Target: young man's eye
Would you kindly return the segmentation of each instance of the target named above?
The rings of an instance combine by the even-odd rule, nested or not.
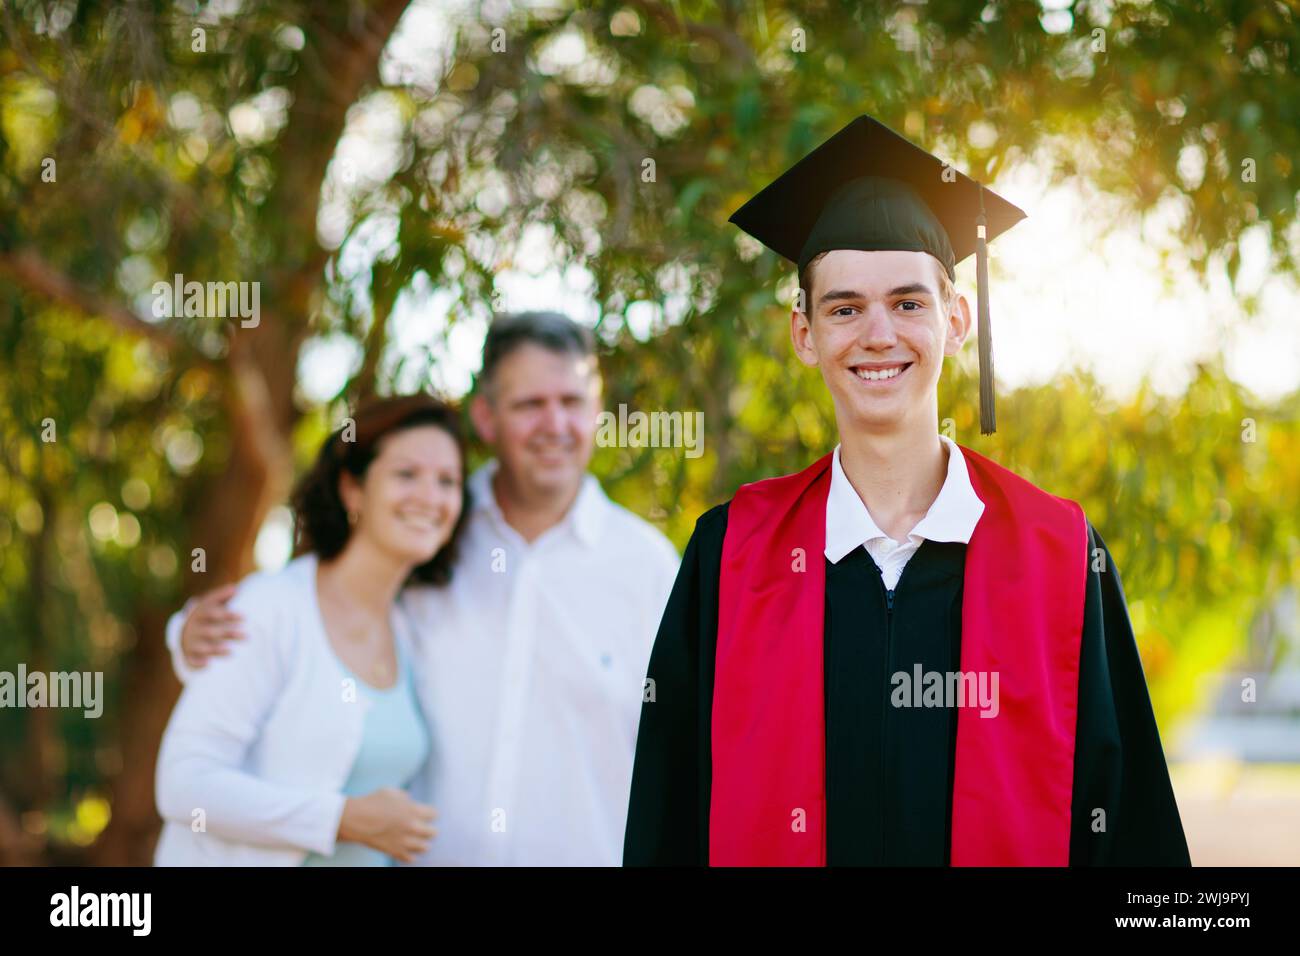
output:
[[[904,309],[906,311],[914,311],[923,308],[923,304],[914,300],[905,300],[899,303],[900,306],[912,306],[913,308]]]
[[[851,306],[842,306],[832,311],[831,315],[840,316],[850,316],[856,313],[856,308]]]

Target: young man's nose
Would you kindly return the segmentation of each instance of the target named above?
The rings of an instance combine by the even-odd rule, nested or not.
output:
[[[896,342],[896,337],[893,320],[883,304],[874,304],[867,309],[863,316],[863,321],[859,331],[859,344],[866,348],[889,348]]]

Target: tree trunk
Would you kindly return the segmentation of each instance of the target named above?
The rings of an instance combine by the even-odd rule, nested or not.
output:
[[[262,226],[277,239],[278,261],[264,273],[269,291],[258,327],[235,330],[231,345],[226,395],[232,455],[214,487],[195,497],[197,519],[191,544],[181,558],[191,568],[190,548],[203,547],[206,555],[206,574],[188,574],[185,591],[191,595],[240,578],[252,569],[255,538],[269,508],[286,497],[292,477],[291,434],[298,415],[292,400],[299,350],[306,335],[313,297],[329,254],[316,243],[316,220],[323,177],[344,127],[347,111],[375,76],[379,57],[409,0],[378,0],[371,4],[324,4],[308,8],[302,25],[308,47],[321,58],[318,70],[303,64],[291,81],[292,105],[272,163],[280,175],[263,209]],[[153,793],[158,746],[179,689],[164,642],[165,609],[140,612],[120,726],[122,768],[112,785],[112,819],[87,856],[99,865],[148,865],[159,825]]]
[[[109,825],[90,850],[87,861],[95,865],[149,865],[160,822],[154,801],[154,772],[160,740],[180,688],[173,672],[164,637],[168,611],[148,606],[143,600],[136,624],[137,641],[126,680],[120,726],[122,768],[112,787],[113,814]],[[274,434],[274,448],[264,448],[267,429],[258,440],[246,410],[235,407],[231,417],[232,453],[216,487],[203,496],[190,546],[180,557],[188,570],[186,593],[195,594],[238,579],[253,568],[253,549],[258,531],[270,507],[284,496],[292,474],[287,432]],[[202,573],[193,572],[193,548],[203,548],[207,569]],[[292,378],[281,377],[281,389],[292,391]],[[284,357],[296,364],[296,355]]]

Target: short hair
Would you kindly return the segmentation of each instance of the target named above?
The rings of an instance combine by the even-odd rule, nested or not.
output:
[[[449,403],[424,393],[371,400],[358,407],[350,423],[334,432],[324,443],[311,470],[301,479],[292,496],[295,525],[295,555],[313,551],[322,561],[331,559],[343,551],[353,531],[338,487],[344,471],[360,481],[380,451],[379,446],[386,437],[403,430],[426,425],[437,426],[452,438],[459,452],[462,494],[460,515],[447,541],[430,560],[414,568],[410,580],[435,585],[445,584],[450,580],[461,537],[472,507],[466,486],[467,469],[466,452],[458,411]],[[345,427],[354,427],[353,440],[344,440]]]
[[[812,258],[799,273],[798,280],[804,306],[804,313],[810,315],[810,310],[812,306],[811,296],[813,277],[813,268],[828,252],[822,252]],[[940,262],[936,259],[938,267],[940,305],[945,312],[949,310],[957,295],[955,286]]]
[[[495,369],[505,357],[526,344],[536,345],[555,353],[587,357],[595,354],[595,338],[589,330],[561,313],[550,311],[529,311],[496,315],[488,330],[482,351],[482,365],[475,382],[476,391],[490,389]]]

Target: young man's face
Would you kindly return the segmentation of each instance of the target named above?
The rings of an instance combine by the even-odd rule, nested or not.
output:
[[[806,312],[792,313],[792,338],[798,358],[810,367],[819,367],[833,399],[840,427],[889,432],[912,424],[934,427],[937,419],[936,389],[944,356],[956,354],[970,329],[969,303],[960,295],[945,309],[940,297],[940,262],[926,252],[833,250],[813,265]]]
[[[501,359],[494,371],[486,395],[477,395],[471,404],[471,416],[480,435],[495,451],[501,466],[520,487],[531,495],[547,497],[572,493],[579,485],[594,451],[594,441],[600,406],[600,380],[595,357],[554,351],[529,343],[520,346]]]

